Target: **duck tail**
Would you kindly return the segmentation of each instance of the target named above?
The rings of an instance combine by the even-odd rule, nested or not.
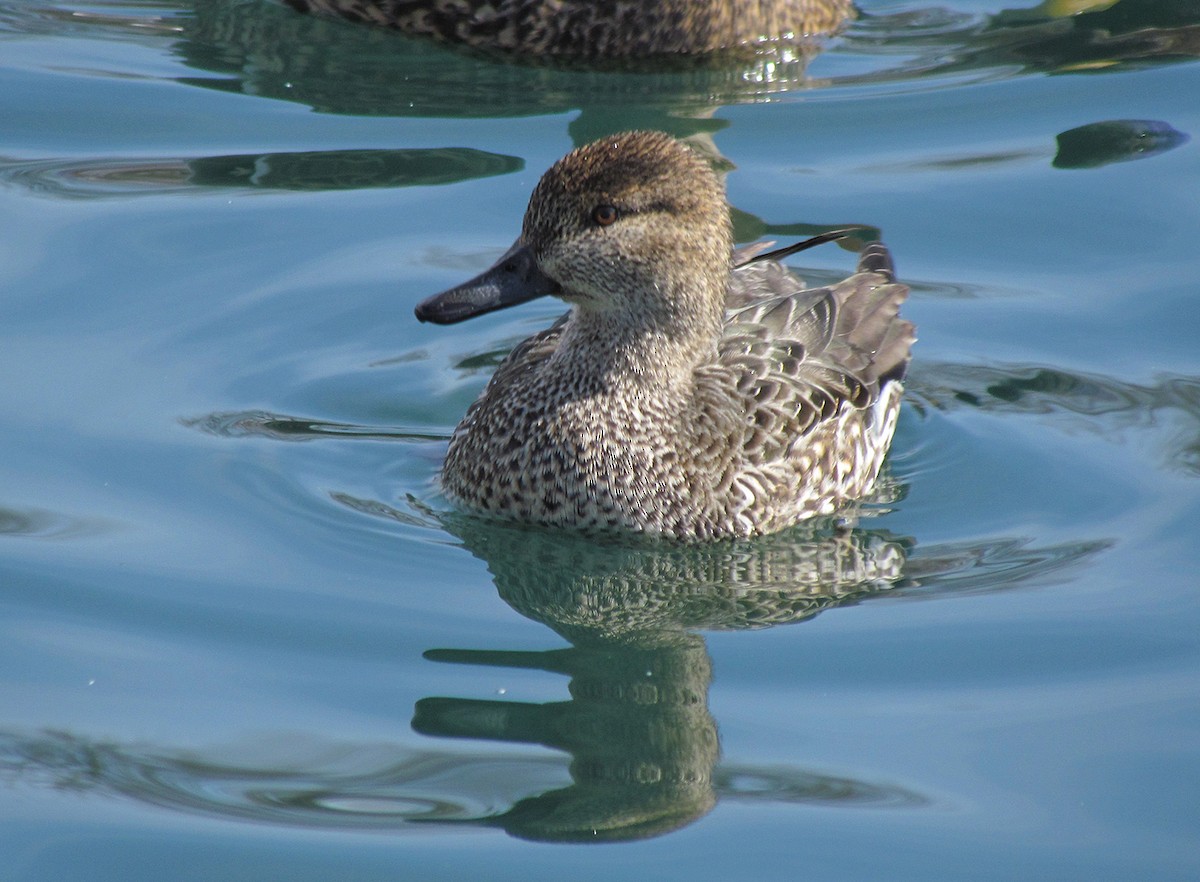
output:
[[[889,282],[895,282],[895,267],[889,251],[882,242],[873,242],[866,245],[860,255],[857,271],[882,274]]]
[[[899,309],[910,293],[906,285],[895,282],[895,268],[889,251],[880,241],[865,246],[859,261],[854,283],[844,287],[845,297],[839,305],[837,336],[849,343],[865,362],[862,367],[864,379],[882,384],[891,380],[902,381],[911,357],[911,349],[916,337],[914,324],[899,317]]]

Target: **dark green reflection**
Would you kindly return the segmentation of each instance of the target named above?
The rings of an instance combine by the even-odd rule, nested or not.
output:
[[[722,800],[819,805],[827,807],[918,808],[932,797],[893,784],[806,770],[801,759],[782,765],[720,763],[717,725],[706,704],[713,664],[699,630],[753,629],[801,621],[825,609],[883,595],[920,599],[1006,590],[1077,564],[1106,547],[1103,541],[1040,547],[1015,537],[915,548],[913,542],[862,529],[797,530],[754,541],[695,547],[596,544],[586,537],[452,518],[446,523],[473,552],[487,559],[502,597],[516,609],[565,636],[571,645],[551,651],[431,650],[425,656],[439,662],[541,670],[570,677],[570,700],[541,704],[434,696],[418,700],[413,726],[425,735],[547,745],[570,756],[567,768],[555,754],[422,749],[368,742],[333,742],[316,733],[289,733],[254,739],[232,728],[235,744],[190,751],[171,745],[107,741],[74,732],[0,730],[0,782],[126,800],[177,812],[298,828],[404,833],[429,823],[494,827],[527,839],[588,842],[626,840],[664,834],[702,816]],[[339,502],[372,517],[414,519],[383,504],[338,494]]]
[[[1190,138],[1165,122],[1154,120],[1111,120],[1084,125],[1061,133],[1057,136],[1057,153],[1053,161],[1054,167],[1077,169],[1098,167],[1111,163],[1151,157],[1171,150],[1187,142]]]
[[[712,664],[700,636],[680,634],[659,643],[582,646],[546,653],[447,650],[431,650],[426,657],[436,661],[549,670],[569,676],[571,700],[544,704],[429,697],[418,703],[412,726],[421,734],[540,744],[570,753],[572,785],[522,799],[505,812],[487,822],[523,838],[562,841],[606,841],[639,838],[668,832],[708,812],[716,802],[712,779],[719,752],[716,727],[706,703]]]
[[[205,157],[189,161],[191,183],[212,186],[235,186],[296,190],[329,190],[441,185],[520,171],[525,166],[522,159],[466,148],[435,148],[431,149],[360,149]]]
[[[1169,425],[1174,427],[1162,452],[1167,467],[1190,475],[1200,475],[1200,376],[1163,374],[1143,385],[1105,375],[1066,371],[1052,366],[1004,365],[970,365],[926,362],[911,373],[908,383],[909,400],[918,406],[927,405],[947,410],[964,406],[995,412],[1044,414],[1066,426],[1099,433],[1111,439],[1127,428]]]
[[[711,810],[720,798],[739,795],[737,781],[760,776],[750,768],[718,774],[719,744],[717,725],[706,705],[713,665],[699,630],[749,630],[804,621],[824,610],[888,593],[927,597],[943,591],[972,592],[1006,589],[1104,549],[1105,542],[1086,542],[1038,549],[1019,539],[943,545],[914,556],[914,542],[879,531],[822,524],[751,540],[688,545],[605,539],[455,516],[444,525],[488,565],[500,597],[522,615],[546,625],[569,641],[569,648],[538,652],[438,649],[425,653],[431,661],[540,670],[569,676],[570,700],[543,704],[435,696],[418,701],[412,727],[426,735],[543,745],[569,753],[571,784],[525,797],[503,812],[455,821],[499,827],[517,837],[547,841],[592,842],[646,838],[684,826]],[[924,797],[860,780],[814,775],[789,767],[783,784],[773,772],[765,776],[803,802],[922,804]],[[885,480],[882,493],[897,492]]]
[[[423,699],[416,707],[413,728],[427,735],[540,744],[570,753],[571,785],[527,797],[499,815],[477,820],[526,839],[584,842],[645,838],[678,828],[707,813],[718,801],[712,780],[719,753],[717,727],[706,705],[713,667],[702,637],[692,629],[752,629],[806,619],[825,609],[893,588],[902,578],[906,555],[905,543],[874,532],[846,529],[787,533],[752,541],[691,546],[630,542],[456,518],[448,525],[470,551],[487,562],[500,596],[518,612],[553,629],[573,645],[555,651],[430,650],[425,657],[442,662],[543,670],[569,676],[570,700],[545,704],[443,697]]]
[[[23,160],[0,157],[0,182],[13,182],[33,192],[60,198],[90,198],[162,193],[197,187],[301,191],[319,191],[440,185],[516,172],[525,167],[523,159],[466,148],[431,148],[427,149],[362,149],[244,154],[186,158],[139,159]]]

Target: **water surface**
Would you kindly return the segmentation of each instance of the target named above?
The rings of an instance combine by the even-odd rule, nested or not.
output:
[[[565,70],[471,55],[394,34],[302,16],[266,0],[0,1],[0,724],[0,838],[7,878],[612,878],[1195,878],[1200,769],[1200,306],[1197,14],[1190,2],[1051,3],[1019,10],[986,0],[872,2],[809,57],[661,71]],[[435,478],[449,432],[507,350],[562,309],[544,301],[445,330],[416,324],[413,304],[486,266],[513,238],[536,177],[571,146],[632,126],[660,127],[696,143],[724,168],[739,240],[788,240],[849,223],[880,230],[914,295],[905,309],[921,333],[886,483],[869,513],[848,529],[821,523],[760,540],[692,549],[607,543],[462,518],[437,493]],[[845,275],[854,256],[830,245],[792,260],[814,282]]]

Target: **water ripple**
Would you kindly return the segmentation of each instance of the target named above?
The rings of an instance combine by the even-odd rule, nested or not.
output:
[[[1029,414],[1055,417],[1063,426],[1101,434],[1112,440],[1121,431],[1151,429],[1162,435],[1165,422],[1171,435],[1164,445],[1169,468],[1200,477],[1200,378],[1185,375],[1163,374],[1150,384],[1126,382],[1106,375],[1068,371],[1048,366],[972,365],[927,362],[914,366],[909,391],[920,404],[947,411],[966,407],[989,412]]]
[[[1116,540],[1102,539],[1037,546],[1032,539],[1009,537],[932,545],[916,551],[909,558],[905,582],[892,592],[890,596],[937,598],[951,592],[957,595],[992,593],[1020,586],[1041,584],[1114,545]]]
[[[17,186],[36,194],[64,198],[128,197],[138,195],[169,195],[204,188],[303,191],[322,191],[440,185],[521,171],[523,159],[466,148],[432,148],[428,149],[357,149],[225,155],[185,158],[105,158],[32,160],[0,156],[0,182]]]
[[[178,35],[184,29],[179,14],[191,4],[186,0],[120,0],[115,2],[100,0],[88,4],[87,8],[75,9],[64,3],[52,5],[31,3],[25,0],[14,2],[0,2],[0,31],[6,30],[22,34],[44,34],[95,37],[108,36],[123,40],[133,37],[171,35]],[[141,14],[134,13],[139,8],[146,10]]]
[[[205,416],[180,420],[183,425],[213,435],[232,438],[261,437],[285,441],[308,441],[332,437],[417,442],[444,441],[446,436],[421,431],[331,422],[277,414],[265,411],[215,412]]]
[[[931,799],[914,791],[892,785],[884,785],[851,778],[811,773],[789,767],[756,768],[744,765],[724,765],[714,775],[714,782],[724,799],[801,804],[818,804],[830,806],[877,808],[906,808],[921,807],[931,804]]]
[[[111,524],[98,518],[82,518],[53,511],[35,508],[12,508],[0,506],[0,537],[18,537],[50,540],[69,539],[98,534],[112,528]]]
[[[877,16],[866,15],[848,30],[838,49],[848,54],[859,54],[871,59],[903,58],[898,64],[877,66],[861,74],[838,78],[837,85],[860,83],[894,83],[912,79],[923,81],[935,76],[1005,72],[1009,75],[1044,72],[1067,73],[1132,66],[1200,55],[1200,15],[1195,5],[1162,0],[1145,0],[1139,3],[1099,3],[1067,4],[1059,11],[1049,4],[1027,9],[1009,9],[987,16],[964,15],[932,9]]]
[[[469,758],[451,753],[394,751],[382,748],[319,746],[290,765],[286,760],[230,762],[192,753],[93,741],[66,732],[50,731],[31,736],[0,733],[0,780],[41,788],[125,798],[177,811],[302,827],[393,830],[412,820],[483,818],[504,808],[504,791],[518,790],[532,781],[548,785],[565,778],[562,761],[549,757],[473,756]]]
[[[516,826],[528,793],[544,794],[568,781],[565,757],[416,751],[380,746],[330,745],[294,737],[293,759],[272,760],[250,759],[244,764],[196,753],[95,741],[63,731],[32,734],[0,733],[0,781],[4,784],[130,800],[178,812],[311,829],[400,832],[417,822],[426,833],[429,822],[491,826]],[[904,788],[847,777],[829,776],[787,766],[757,767],[743,764],[719,768],[713,778],[719,798],[747,802],[819,804],[831,808],[917,808],[930,804],[928,797]]]

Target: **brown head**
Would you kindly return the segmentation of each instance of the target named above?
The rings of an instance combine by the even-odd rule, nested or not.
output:
[[[669,324],[701,311],[720,324],[729,272],[732,241],[728,208],[719,178],[697,154],[669,136],[656,132],[632,132],[606,138],[569,153],[545,174],[533,192],[525,218],[521,239],[533,252],[539,267],[562,286],[562,298],[579,305],[582,312],[627,313],[630,322],[650,321]]]
[[[722,183],[705,161],[683,144],[660,132],[630,132],[608,137],[573,151],[547,170],[532,194],[519,240],[497,265],[476,279],[421,303],[416,312],[422,320],[455,321],[545,294],[556,295],[577,307],[572,320],[579,326],[602,325],[617,336],[651,333],[677,339],[715,340],[720,331],[731,264],[732,232]],[[487,293],[469,304],[473,292]]]

